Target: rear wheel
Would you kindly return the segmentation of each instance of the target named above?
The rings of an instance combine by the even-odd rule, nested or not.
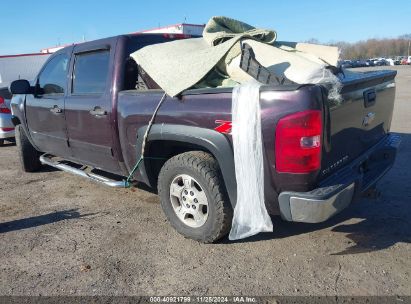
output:
[[[17,125],[15,130],[16,142],[17,147],[21,166],[24,172],[32,172],[40,170],[41,164],[39,159],[40,153],[32,145],[28,139],[26,134],[24,130],[21,125]]]
[[[159,175],[158,183],[158,187],[162,208],[167,218],[173,227],[181,234],[186,237],[205,243],[215,242],[227,234],[231,225],[232,215],[232,209],[229,202],[223,182],[217,161],[209,154],[201,151],[193,151],[180,154],[169,159],[163,166]]]
[[[4,144],[4,139],[0,139],[0,146],[3,146]]]

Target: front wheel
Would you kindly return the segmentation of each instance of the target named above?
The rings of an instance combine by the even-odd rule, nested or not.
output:
[[[26,133],[21,125],[17,125],[15,129],[16,145],[17,145],[20,162],[23,172],[32,172],[37,171],[41,168],[41,163],[39,158],[40,154],[32,145],[27,137]]]
[[[186,237],[205,243],[213,243],[227,234],[231,225],[232,215],[232,211],[223,182],[217,161],[210,154],[200,151],[193,151],[180,154],[171,158],[165,163],[160,172],[158,182],[158,187],[162,208],[167,218],[173,227],[181,234]]]

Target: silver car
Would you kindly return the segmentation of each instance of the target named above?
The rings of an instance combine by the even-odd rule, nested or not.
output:
[[[0,88],[0,146],[3,146],[5,140],[13,140],[15,135],[15,129],[13,124],[11,120],[12,114],[10,108],[11,95],[8,88]]]

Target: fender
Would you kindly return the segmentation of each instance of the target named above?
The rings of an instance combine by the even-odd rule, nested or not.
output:
[[[154,124],[151,129],[146,142],[155,141],[168,140],[194,144],[202,147],[213,155],[216,159],[219,165],[229,197],[231,203],[234,209],[236,201],[236,183],[233,150],[231,144],[225,135],[213,130],[199,127],[168,124]],[[137,141],[136,148],[138,160],[140,157],[142,144],[145,131],[147,127],[146,126],[139,129],[137,133]],[[144,181],[147,183],[148,179],[144,162],[139,168],[139,172]]]
[[[36,150],[40,151],[31,136],[26,118],[26,111],[25,113],[26,105],[26,95],[18,94],[20,95],[14,95],[11,101],[11,106],[13,115],[12,117],[12,121],[15,126],[20,125],[21,125],[26,134],[27,137],[29,141]]]

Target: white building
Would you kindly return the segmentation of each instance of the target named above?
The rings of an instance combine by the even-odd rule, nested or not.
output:
[[[203,28],[204,30],[205,25],[191,24],[183,23],[171,25],[145,30],[134,32],[131,34],[138,33],[159,33],[174,34],[178,34],[198,36],[202,36]],[[41,49],[40,52],[48,54],[53,53],[64,47],[71,45],[70,43],[65,45],[57,46]]]
[[[51,54],[63,48],[73,44],[68,44],[64,45],[56,46],[42,49],[41,48],[40,53],[32,54],[28,54],[10,55],[0,56],[0,86],[7,86],[12,81],[19,79],[33,80],[44,63]],[[133,33],[158,33],[188,35],[197,36],[201,36],[205,25],[183,23],[171,25],[135,32]]]
[[[181,23],[182,24],[178,24],[161,27],[140,31],[136,33],[160,33],[179,34],[190,35],[201,36],[205,25]]]
[[[0,56],[0,87],[5,87],[9,85],[12,81],[19,79],[25,79],[30,81],[34,79],[41,68],[50,55],[51,54],[34,53],[36,54],[28,54],[10,55]]]

